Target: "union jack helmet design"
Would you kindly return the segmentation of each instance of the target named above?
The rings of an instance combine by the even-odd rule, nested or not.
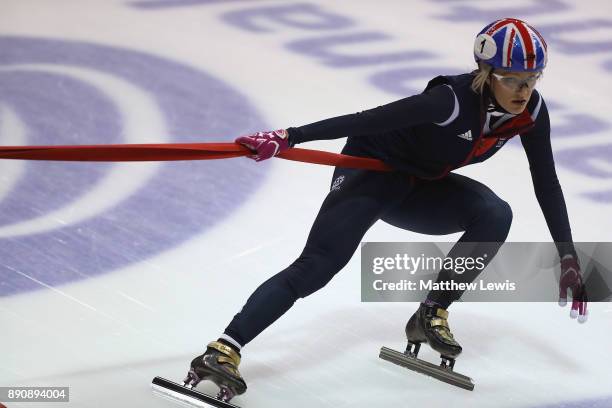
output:
[[[504,18],[493,22],[480,31],[475,40],[474,47],[474,55],[476,62],[482,61],[496,68],[511,71],[525,71],[530,72],[543,70],[547,62],[547,45],[541,34],[534,28],[522,20],[511,18]]]

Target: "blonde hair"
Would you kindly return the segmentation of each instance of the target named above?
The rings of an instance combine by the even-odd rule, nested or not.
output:
[[[491,65],[484,63],[481,60],[478,64],[478,69],[471,73],[476,75],[472,82],[471,88],[474,92],[478,94],[482,94],[486,82],[489,77],[493,67]]]

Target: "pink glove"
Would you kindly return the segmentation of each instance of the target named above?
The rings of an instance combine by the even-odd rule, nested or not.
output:
[[[289,148],[288,133],[285,129],[281,129],[275,131],[259,132],[249,135],[238,137],[235,142],[245,146],[257,154],[247,156],[258,162],[276,156]]]
[[[565,255],[561,261],[561,273],[559,291],[559,305],[563,307],[567,304],[567,290],[571,288],[572,294],[572,307],[570,313],[571,318],[577,318],[580,323],[586,322],[588,316],[587,307],[587,296],[586,289],[583,283],[580,268],[576,259],[571,255]]]

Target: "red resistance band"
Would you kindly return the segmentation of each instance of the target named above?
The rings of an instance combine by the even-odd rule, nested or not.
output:
[[[245,147],[235,143],[185,143],[183,144],[139,144],[105,145],[48,146],[0,146],[0,159],[67,161],[118,162],[139,161],[208,160],[229,158],[252,155],[251,151]],[[381,171],[391,171],[390,167],[383,162],[377,159],[358,157],[315,150],[296,148],[291,148],[276,156],[283,159],[323,165]]]

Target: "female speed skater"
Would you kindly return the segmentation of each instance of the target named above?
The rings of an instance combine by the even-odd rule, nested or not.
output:
[[[550,141],[550,123],[546,104],[535,88],[547,64],[547,45],[540,33],[526,22],[512,18],[504,18],[487,25],[476,37],[473,50],[478,69],[462,75],[439,76],[431,80],[423,92],[373,109],[328,119],[303,126],[242,136],[235,140],[255,152],[250,157],[257,161],[268,159],[297,144],[310,141],[348,137],[342,154],[380,159],[393,168],[391,172],[335,168],[331,188],[315,220],[302,253],[292,264],[259,286],[229,324],[219,339],[210,343],[203,355],[194,358],[184,384],[194,388],[201,380],[211,380],[221,388],[223,401],[245,392],[248,387],[238,370],[241,349],[291,308],[297,299],[306,297],[325,286],[349,261],[367,230],[379,220],[409,231],[433,235],[464,232],[447,257],[488,253],[489,262],[507,237],[512,219],[511,206],[480,182],[452,172],[456,168],[484,161],[500,150],[511,137],[519,135],[528,159],[535,194],[561,258],[560,304],[565,300],[567,289],[572,288],[573,303],[570,315],[586,322],[586,296],[572,238],[564,197],[556,173]],[[404,329],[410,344],[426,343],[452,362],[463,350],[448,326],[448,307],[463,294],[458,291],[430,291]],[[455,280],[473,281],[479,272],[458,274],[451,270],[441,269],[436,282]]]

